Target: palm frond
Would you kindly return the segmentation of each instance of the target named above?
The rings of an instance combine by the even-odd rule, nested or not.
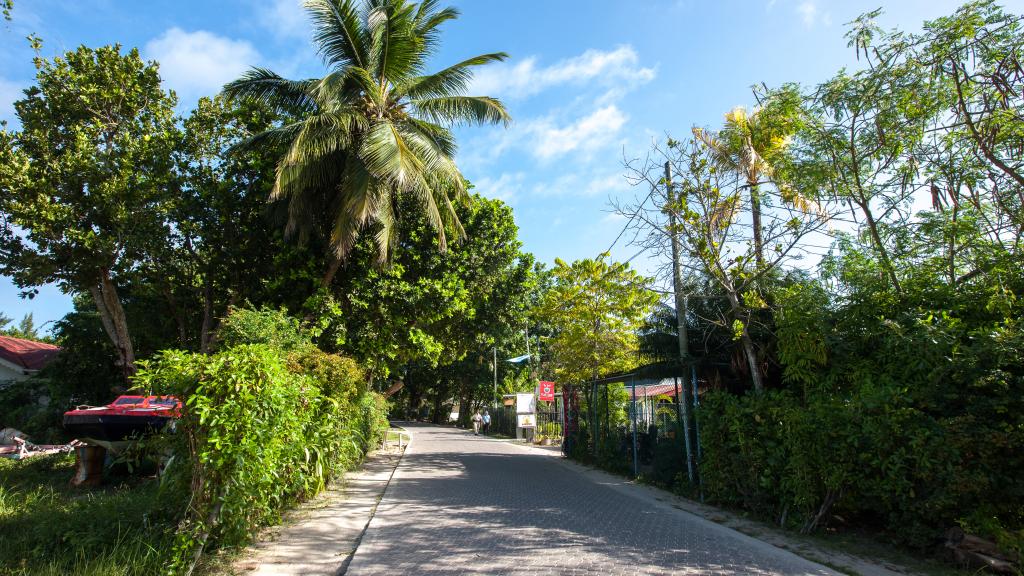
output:
[[[247,71],[238,79],[228,83],[223,88],[223,92],[229,99],[248,99],[263,102],[275,109],[296,115],[314,111],[319,107],[314,94],[314,88],[320,81],[316,79],[311,79],[296,81],[288,80],[265,68],[254,67]]]
[[[423,137],[431,141],[438,150],[449,157],[453,159],[457,151],[457,144],[453,135],[450,130],[442,126],[423,120],[412,117],[407,117],[402,124],[408,129],[417,132]]]
[[[376,213],[374,239],[374,243],[377,249],[377,263],[382,265],[388,261],[398,240],[397,212],[395,204],[396,196],[388,187],[381,191],[379,207]]]
[[[727,145],[716,137],[714,133],[695,126],[692,130],[693,135],[708,148],[711,153],[712,159],[719,165],[731,170],[738,170],[741,166]]]
[[[416,36],[413,28],[412,15],[414,5],[391,1],[374,2],[375,5],[370,8],[367,21],[368,31],[371,39],[369,71],[381,84],[401,82],[419,73],[423,66],[422,44]]]
[[[272,148],[283,147],[290,144],[296,138],[303,128],[303,121],[298,121],[280,126],[274,127],[239,141],[227,149],[227,154],[231,155],[249,152],[258,151],[267,147]]]
[[[432,74],[414,77],[396,87],[396,92],[401,95],[406,95],[413,99],[457,96],[463,93],[468,87],[473,75],[473,68],[479,66],[506,60],[509,56],[503,52],[475,56]]]
[[[409,188],[420,175],[423,167],[422,162],[412,151],[394,124],[386,120],[374,123],[366,133],[359,151],[359,155],[365,163],[367,171],[376,178],[383,180],[390,180],[403,189]]]
[[[415,33],[423,42],[423,51],[426,56],[433,55],[439,43],[440,35],[440,26],[448,21],[457,19],[460,14],[457,9],[450,7],[438,10],[436,1],[428,0],[421,3],[415,19]]]
[[[511,117],[500,100],[491,97],[473,96],[453,96],[447,97],[416,99],[411,100],[412,105],[425,117],[434,122],[447,125],[487,124],[502,124],[507,127],[511,121]]]
[[[314,30],[314,39],[320,55],[328,65],[341,69],[351,66],[367,67],[368,61],[366,47],[369,43],[366,30],[362,24],[362,19],[353,0],[306,0],[305,7],[311,14]]]

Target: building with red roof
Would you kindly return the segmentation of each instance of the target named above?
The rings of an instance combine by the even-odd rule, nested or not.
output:
[[[12,382],[26,379],[34,375],[54,359],[60,351],[60,347],[47,343],[5,336],[0,336],[0,386]]]

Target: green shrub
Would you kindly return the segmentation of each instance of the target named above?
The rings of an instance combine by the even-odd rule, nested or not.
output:
[[[1019,468],[1019,458],[1007,451],[999,458],[994,450],[1022,434],[1021,429],[1006,429],[964,416],[942,417],[923,409],[896,386],[867,387],[847,398],[815,394],[804,400],[783,391],[735,396],[718,391],[706,394],[699,412],[703,456],[700,468],[705,493],[712,501],[738,507],[806,531],[825,521],[833,510],[852,522],[886,527],[894,539],[918,548],[933,544],[965,514],[975,510],[995,510],[999,519],[1011,526],[1020,526],[1024,492],[1009,475]]]
[[[218,545],[237,545],[246,542],[258,527],[277,521],[283,508],[317,493],[331,477],[358,464],[367,450],[374,448],[387,432],[386,404],[379,395],[366,392],[366,378],[353,360],[329,355],[285,337],[286,350],[265,344],[242,344],[222,349],[210,356],[167,350],[143,365],[135,381],[138,387],[181,397],[185,406],[175,434],[182,465],[173,466],[167,483],[191,487],[190,504],[179,524],[172,565],[177,570],[186,569],[196,561],[208,542]]]
[[[216,345],[219,350],[243,344],[265,344],[275,349],[287,352],[311,346],[311,335],[301,328],[298,320],[288,315],[286,311],[264,307],[260,309],[231,308],[228,315],[223,319],[216,333]]]

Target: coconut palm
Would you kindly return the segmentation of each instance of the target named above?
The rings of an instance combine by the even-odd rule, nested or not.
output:
[[[769,182],[774,183],[784,201],[805,212],[820,212],[816,203],[800,195],[796,190],[776,178],[775,161],[783,155],[797,126],[797,118],[792,112],[788,118],[766,113],[760,106],[749,114],[744,107],[737,107],[726,114],[724,127],[715,134],[697,127],[693,129],[694,135],[707,146],[716,162],[724,168],[738,173],[744,180],[750,199],[755,257],[758,268],[764,267],[761,215],[760,185]]]
[[[450,130],[454,124],[507,124],[511,119],[499,99],[464,95],[475,67],[506,59],[506,53],[481,54],[430,74],[424,72],[428,59],[438,48],[441,24],[458,17],[456,9],[439,7],[436,0],[417,3],[400,0],[307,0],[305,6],[313,20],[315,44],[329,71],[320,79],[288,80],[267,69],[254,68],[223,88],[228,97],[259,100],[292,119],[247,141],[242,146],[277,145],[285,151],[279,160],[271,198],[288,200],[287,234],[297,234],[302,242],[319,230],[328,240],[332,258],[322,283],[327,286],[362,232],[372,231],[380,262],[387,260],[396,243],[399,199],[406,194],[416,198],[437,234],[441,250],[447,248],[447,229],[463,235],[452,203],[466,196],[466,184],[453,159],[457,145]]]

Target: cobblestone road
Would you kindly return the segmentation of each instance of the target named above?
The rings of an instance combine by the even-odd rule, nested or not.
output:
[[[348,574],[532,574],[726,574],[837,575],[834,571],[734,531],[676,509],[649,496],[646,492],[603,475],[584,473],[552,456],[455,429],[414,425],[408,427],[415,437],[394,477],[348,569]]]

